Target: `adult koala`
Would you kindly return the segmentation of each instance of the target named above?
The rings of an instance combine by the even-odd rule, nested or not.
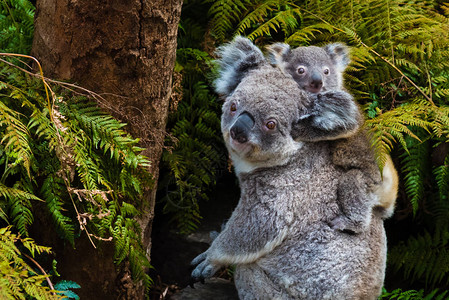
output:
[[[332,141],[308,142],[297,142],[291,137],[292,126],[308,113],[312,104],[306,93],[290,78],[286,77],[280,70],[269,65],[260,50],[243,38],[238,38],[222,49],[221,65],[223,69],[217,84],[217,90],[226,97],[223,107],[222,130],[227,147],[235,166],[241,189],[241,199],[224,229],[211,244],[210,248],[192,261],[192,265],[197,265],[191,275],[197,280],[212,276],[221,266],[235,264],[235,284],[241,299],[333,299],[341,300],[360,299],[376,299],[381,292],[384,276],[386,249],[385,234],[381,217],[373,209],[366,212],[372,215],[368,228],[357,234],[351,234],[331,228],[329,222],[341,214],[338,199],[338,179],[341,172],[331,161]]]

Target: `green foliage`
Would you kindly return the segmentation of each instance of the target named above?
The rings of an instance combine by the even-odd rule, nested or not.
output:
[[[71,290],[71,289],[75,289],[82,288],[78,284],[72,281],[60,280],[54,287],[58,294],[62,295],[67,298],[64,299],[72,299],[79,300],[80,298],[76,293]]]
[[[180,233],[185,234],[194,231],[197,227],[201,218],[199,201],[208,199],[206,192],[215,182],[217,171],[225,168],[226,158],[221,136],[219,116],[220,112],[220,106],[208,85],[204,83],[210,64],[211,58],[209,54],[198,48],[204,33],[198,23],[190,19],[181,22],[182,29],[178,37],[177,63],[176,69],[182,76],[183,80],[178,88],[182,90],[182,99],[177,106],[177,111],[170,113],[168,128],[170,135],[166,142],[168,149],[163,152],[161,177],[159,187],[164,205],[164,212],[170,214]]]
[[[424,198],[425,188],[425,180],[429,175],[429,169],[428,167],[430,163],[429,158],[430,146],[428,141],[421,142],[406,136],[408,147],[408,151],[401,154],[402,162],[402,173],[405,174],[403,179],[405,191],[409,197],[413,209],[413,213],[416,214],[419,201]]]
[[[411,237],[405,242],[400,243],[390,251],[389,258],[392,262],[391,265],[398,269],[403,268],[406,278],[410,280],[415,280],[418,278],[424,278],[426,282],[433,286],[440,283],[449,284],[449,266],[447,262],[449,261],[449,231],[442,231],[438,228],[432,235],[426,232],[415,237]]]
[[[440,293],[438,289],[433,290],[429,294],[425,295],[424,294],[424,290],[422,289],[418,291],[414,290],[402,291],[401,289],[397,289],[391,292],[388,292],[384,289],[383,292],[379,299],[387,299],[410,300],[442,300],[447,299],[447,295],[449,291],[444,291]]]
[[[34,13],[35,9],[29,0],[2,0],[0,3],[0,52],[15,53],[28,54],[31,49],[32,39],[33,41],[34,25]]]
[[[27,299],[27,297],[32,297],[39,300],[44,299],[63,299],[51,291],[48,286],[44,286],[47,276],[37,274],[21,253],[26,252],[33,256],[45,253],[50,253],[51,249],[47,247],[39,246],[30,238],[23,238],[11,232],[11,226],[0,228],[0,299]],[[19,248],[24,249],[19,251]]]
[[[139,153],[143,150],[137,146],[138,140],[131,137],[123,130],[124,125],[100,110],[96,104],[83,97],[76,97],[56,86],[47,85],[53,98],[47,98],[43,81],[27,74],[4,61],[0,61],[0,167],[3,171],[0,180],[0,199],[1,217],[16,228],[23,238],[30,236],[29,228],[33,221],[34,210],[44,209],[51,218],[58,235],[74,246],[75,238],[86,233],[94,246],[97,241],[114,244],[115,250],[115,261],[118,267],[124,260],[129,261],[134,280],[143,280],[148,288],[152,281],[143,270],[150,266],[140,239],[140,229],[135,219],[143,211],[138,209],[143,207],[141,199],[142,187],[150,182],[150,175],[145,171],[149,164],[148,159]]]

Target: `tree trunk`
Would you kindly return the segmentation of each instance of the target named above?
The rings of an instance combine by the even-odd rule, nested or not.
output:
[[[37,0],[35,20],[35,33],[32,50],[32,55],[39,59],[43,67],[45,76],[62,80],[69,80],[102,95],[103,99],[100,104],[121,120],[129,124],[128,131],[135,137],[139,137],[143,147],[147,148],[144,154],[149,157],[152,163],[150,170],[156,182],[158,177],[158,165],[162,151],[172,83],[172,73],[175,61],[177,29],[183,0]],[[149,256],[151,247],[151,226],[154,212],[155,188],[146,192],[147,210],[140,222],[143,232],[143,240]],[[91,299],[99,291],[98,287],[105,285],[105,280],[109,280],[110,285],[114,284],[108,278],[97,278],[101,283],[88,283],[96,291],[80,298]],[[92,264],[88,261],[91,253],[78,253],[84,258],[78,260],[73,269],[85,269],[80,264]],[[82,276],[70,279],[70,274],[65,275],[67,279],[76,281],[82,285]],[[104,299],[98,294],[97,299]]]

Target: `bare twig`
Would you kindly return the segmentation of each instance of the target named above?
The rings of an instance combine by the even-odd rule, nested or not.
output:
[[[35,260],[31,257],[28,255],[24,253],[22,253],[22,254],[34,263],[45,276],[48,284],[52,291],[54,292],[52,292],[56,297],[56,293],[53,291],[55,290],[53,285],[49,277],[49,276],[36,260]]]
[[[35,57],[27,55],[12,53],[0,53],[0,56],[17,57],[22,57],[26,58],[31,59],[36,62],[36,63],[38,66],[40,74],[40,76],[36,75],[34,75],[41,78],[44,85],[45,90],[47,98],[48,107],[51,114],[51,105],[49,93],[48,89],[49,90],[53,93],[53,92],[46,81],[44,76],[43,74],[43,70],[40,64],[40,63]],[[5,63],[5,60],[1,60],[4,61]]]

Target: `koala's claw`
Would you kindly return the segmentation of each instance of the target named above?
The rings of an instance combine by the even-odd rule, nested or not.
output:
[[[200,264],[202,262],[207,258],[207,256],[206,252],[203,252],[203,253],[199,255],[195,258],[192,260],[191,264],[192,266],[196,266]]]
[[[196,258],[192,260],[191,265],[196,266],[191,275],[193,281],[191,286],[192,286],[194,282],[198,282],[198,281],[204,284],[205,279],[210,277],[215,274],[215,273],[218,269],[218,267],[212,264],[207,258],[207,253],[205,252],[196,257]]]
[[[368,226],[368,225],[364,226],[361,222],[356,222],[351,220],[345,216],[340,215],[333,219],[329,222],[329,226],[333,229],[343,232],[348,233],[355,234],[360,233],[365,230]]]
[[[333,229],[341,231],[345,230],[348,224],[348,221],[346,217],[342,216],[337,216],[337,217],[333,219],[329,222],[329,226]]]

